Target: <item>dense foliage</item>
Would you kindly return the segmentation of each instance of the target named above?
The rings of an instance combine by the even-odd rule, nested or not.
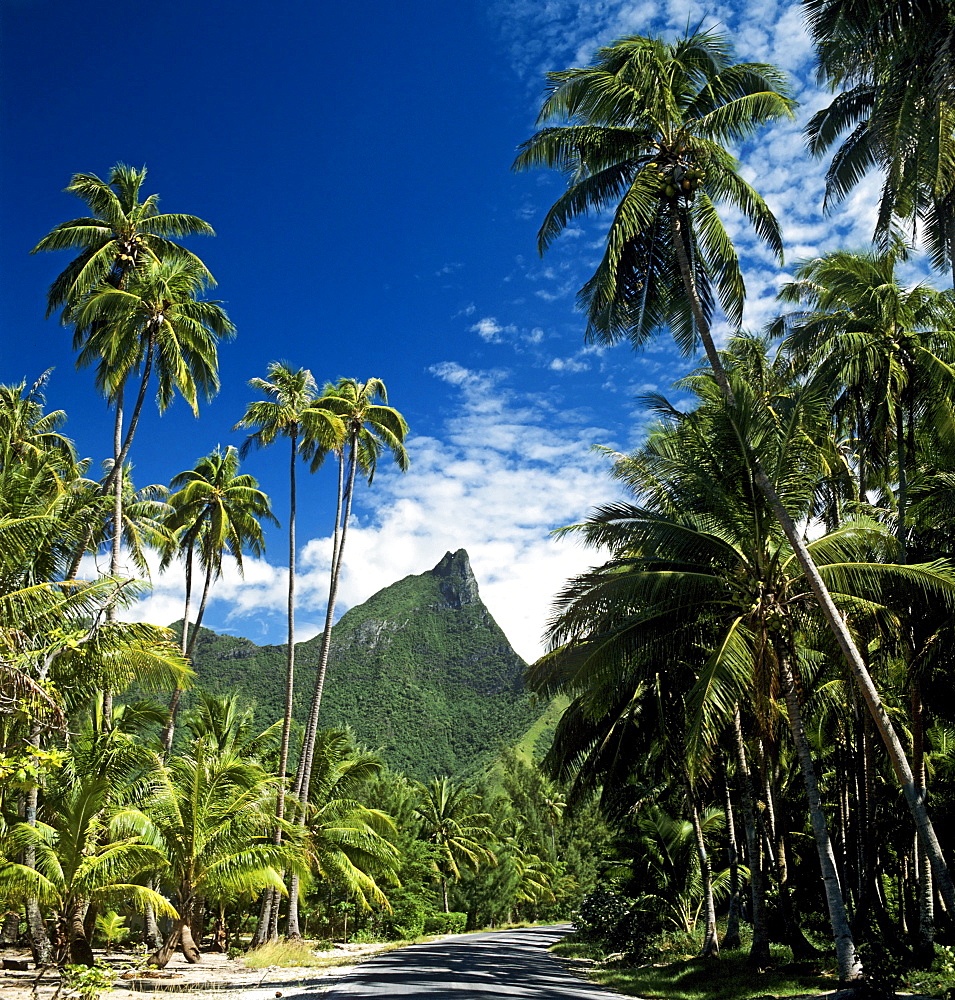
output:
[[[848,90],[811,121],[809,143],[817,153],[841,142],[829,175],[829,197],[841,197],[872,167],[885,175],[874,249],[833,252],[799,265],[766,336],[713,337],[716,302],[738,327],[745,295],[737,253],[717,211],[740,212],[776,256],[782,249],[779,225],[728,149],[792,110],[785,82],[774,66],[735,63],[727,39],[700,31],[673,42],[633,35],[601,50],[592,65],[551,74],[540,131],[523,146],[516,166],[561,168],[570,184],[541,227],[542,250],[576,217],[611,209],[604,256],[580,293],[591,339],[642,344],[666,330],[688,355],[702,345],[709,364],[681,381],[690,406],[646,398],[658,421],[636,452],[610,455],[625,498],[564,529],[597,550],[596,565],[563,585],[549,625],[551,651],[528,670],[527,685],[563,707],[543,769],[509,742],[536,721],[518,676],[523,666],[481,603],[463,551],[384,590],[330,628],[354,488],[386,449],[403,469],[405,424],[377,378],[317,385],[310,372],[273,365],[241,422],[259,445],[290,438],[290,635],[294,620],[294,479],[297,460],[339,459],[328,630],[312,643],[263,648],[196,629],[176,647],[167,630],[118,622],[117,610],[140,586],[117,574],[119,546],[198,558],[211,587],[225,548],[257,550],[269,504],[229,450],[176,479],[177,494],[132,488],[127,461],[152,378],[161,411],[177,391],[194,407],[216,387],[216,346],[234,332],[219,304],[199,298],[213,283],[202,262],[172,239],[212,231],[195,216],[158,214],[155,196],[139,200],[145,173],[118,165],[106,180],[78,174],[70,185],[92,214],[55,228],[36,249],[79,251],[48,296],[117,415],[111,463],[102,482],[91,481],[63,431],[64,413],[46,412],[41,383],[0,386],[0,885],[5,937],[29,940],[36,961],[93,967],[95,935],[111,944],[127,921],[161,967],[177,945],[194,962],[202,949],[290,934],[398,937],[577,914],[580,938],[634,962],[690,947],[706,962],[744,947],[760,972],[789,955],[880,997],[917,968],[943,971],[955,938],[951,843],[955,822],[955,714],[951,707],[952,608],[955,603],[955,293],[901,282],[898,265],[916,256],[903,231],[921,232],[937,269],[953,264],[952,5],[806,0],[823,75]],[[110,548],[111,574],[82,581],[83,554]],[[193,678],[188,655],[207,689],[188,697],[173,741],[176,705]],[[226,486],[236,486],[236,532],[227,529]],[[256,708],[235,694],[254,685]],[[128,427],[122,399],[136,393]]]

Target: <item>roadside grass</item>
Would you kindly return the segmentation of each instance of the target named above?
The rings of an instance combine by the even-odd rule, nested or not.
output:
[[[281,941],[276,943],[268,944],[242,955],[244,966],[253,969],[265,969],[270,967],[291,968],[326,968],[352,964],[369,957],[402,947],[413,942],[406,941],[377,943],[366,950],[328,955],[315,954],[333,947],[331,943],[326,941]]]
[[[825,955],[814,961],[793,962],[788,947],[772,946],[773,967],[765,972],[757,972],[749,966],[747,948],[721,953],[719,958],[706,960],[691,954],[678,954],[680,942],[671,940],[669,949],[660,956],[665,960],[638,966],[629,966],[618,956],[609,956],[596,945],[572,938],[552,946],[551,953],[576,963],[576,973],[617,992],[650,1000],[751,1000],[755,998],[779,998],[830,993],[839,988],[834,965]],[[899,992],[934,998],[955,998],[955,949],[940,945],[931,971],[910,970],[898,983]],[[682,942],[690,951],[694,943],[689,939]]]

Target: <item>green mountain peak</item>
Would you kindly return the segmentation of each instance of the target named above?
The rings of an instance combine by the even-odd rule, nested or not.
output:
[[[481,767],[504,745],[517,741],[536,716],[521,680],[526,667],[484,604],[465,549],[447,553],[432,570],[400,579],[346,612],[334,627],[320,721],[322,727],[349,725],[363,744],[380,749],[391,767],[422,779],[438,774],[464,774]],[[253,642],[203,631],[194,658],[200,686],[227,692],[238,689],[257,700],[257,722],[262,726],[282,717],[285,647],[257,647]],[[305,724],[322,638],[318,636],[297,645],[294,718]]]

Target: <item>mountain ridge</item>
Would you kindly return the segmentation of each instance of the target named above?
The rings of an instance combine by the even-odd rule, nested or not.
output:
[[[519,739],[538,715],[522,683],[526,663],[513,649],[483,601],[465,549],[446,553],[433,569],[401,578],[345,612],[334,626],[319,726],[350,726],[361,743],[380,750],[390,766],[417,778],[474,772],[502,747]],[[200,630],[193,659],[199,686],[221,693],[239,691],[257,702],[256,722],[262,726],[281,718],[284,710],[286,646],[258,646],[249,639]],[[292,718],[303,727],[309,709],[322,639],[321,634],[297,645]]]

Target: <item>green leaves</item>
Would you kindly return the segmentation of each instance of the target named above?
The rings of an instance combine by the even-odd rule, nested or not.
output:
[[[568,178],[568,191],[551,207],[540,230],[537,244],[543,253],[573,219],[616,206],[607,233],[605,253],[596,273],[582,288],[577,301],[588,316],[587,338],[609,344],[626,336],[636,347],[669,326],[683,352],[692,354],[712,315],[712,283],[731,322],[740,322],[744,290],[736,255],[713,204],[722,201],[740,210],[777,257],[782,251],[778,227],[766,204],[738,174],[736,162],[722,146],[749,137],[764,124],[792,114],[793,105],[782,72],[766,64],[732,64],[727,38],[711,33],[695,33],[673,42],[633,35],[599,51],[593,66],[549,74],[549,90],[538,121],[548,124],[520,147],[514,170],[545,166],[562,171]],[[661,190],[647,165],[681,178],[685,169],[705,171],[705,177],[683,188],[677,181]]]

